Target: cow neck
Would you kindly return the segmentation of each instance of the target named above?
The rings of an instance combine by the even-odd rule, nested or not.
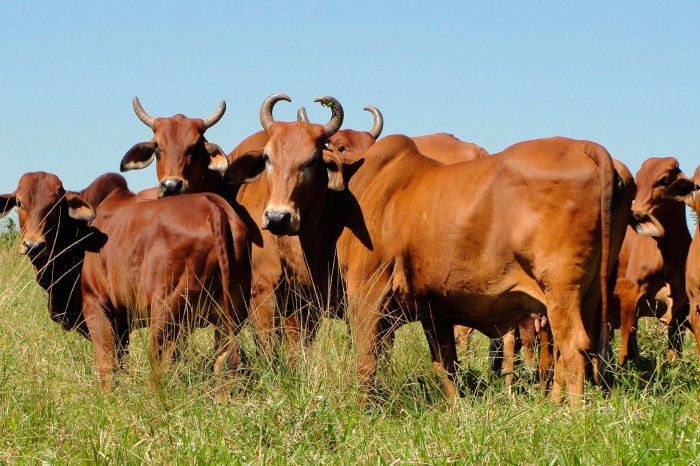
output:
[[[80,285],[80,280],[85,252],[85,247],[81,244],[86,236],[86,227],[83,222],[65,216],[58,231],[59,235],[54,244],[48,257],[35,258],[32,262],[36,272],[36,279],[40,286],[48,292],[48,308],[51,319],[59,323],[67,330],[71,330],[77,327],[82,333],[86,330],[82,321],[82,295]]]
[[[654,214],[658,220],[665,228],[665,234],[659,238],[655,238],[660,249],[664,257],[672,258],[677,255],[684,261],[692,239],[686,226],[685,209],[685,204],[682,202],[674,202],[667,208]]]
[[[306,258],[311,274],[316,282],[318,278],[327,281],[330,276],[329,271],[337,270],[336,253],[336,243],[342,231],[342,211],[343,201],[346,195],[346,191],[331,191],[323,188],[322,194],[316,197],[307,212],[312,214],[306,214],[302,223],[298,235],[302,250]]]

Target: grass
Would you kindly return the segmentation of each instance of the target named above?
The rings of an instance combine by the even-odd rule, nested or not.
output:
[[[692,339],[686,335],[684,361],[667,364],[663,330],[655,320],[643,320],[640,341],[642,358],[639,369],[617,370],[615,387],[609,397],[592,387],[587,387],[585,407],[575,410],[553,403],[522,375],[511,390],[490,375],[487,363],[487,339],[477,335],[461,354],[469,393],[454,405],[445,400],[430,367],[428,348],[419,325],[407,325],[399,330],[394,350],[381,361],[373,404],[362,409],[357,403],[353,356],[344,322],[325,320],[315,345],[303,354],[296,369],[288,366],[282,354],[269,361],[257,356],[249,329],[240,338],[247,360],[235,380],[229,404],[214,403],[215,380],[211,372],[213,333],[208,329],[195,331],[176,364],[159,387],[152,389],[148,385],[147,332],[138,330],[132,337],[132,351],[113,391],[103,394],[95,377],[94,353],[90,343],[75,332],[65,332],[48,318],[45,292],[36,285],[28,260],[18,255],[12,240],[0,245],[0,462],[11,464],[335,464],[456,463],[479,464],[700,464],[700,404],[697,356]]]

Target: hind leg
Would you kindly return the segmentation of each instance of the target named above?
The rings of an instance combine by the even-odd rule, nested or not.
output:
[[[424,330],[432,356],[432,365],[433,369],[442,382],[443,388],[448,399],[453,400],[459,396],[459,391],[456,384],[457,358],[453,324],[435,320],[428,310],[428,315],[421,318]]]
[[[594,314],[595,308],[591,309],[582,308],[579,288],[569,286],[553,287],[548,299],[547,313],[556,348],[554,375],[554,381],[552,391],[553,396],[561,403],[566,396],[571,406],[575,406],[580,403],[583,392],[585,376],[586,354],[591,348],[591,340],[581,314],[585,314],[586,321]]]

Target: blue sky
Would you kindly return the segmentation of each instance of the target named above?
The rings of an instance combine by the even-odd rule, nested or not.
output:
[[[130,103],[136,94],[150,115],[207,117],[224,98],[229,106],[222,120],[206,136],[228,152],[247,136],[259,130],[258,108],[271,92],[289,93],[293,104],[280,103],[275,110],[276,119],[293,119],[298,105],[306,105],[312,121],[326,122],[330,111],[311,102],[319,95],[334,95],[345,106],[345,127],[367,130],[372,117],[361,109],[371,103],[385,114],[385,134],[421,135],[445,130],[494,153],[522,140],[558,135],[597,141],[635,172],[647,156],[676,156],[685,172],[692,173],[700,161],[700,2],[576,2],[378,2],[168,1],[70,2],[5,0],[0,18],[0,84],[1,192],[13,192],[22,173],[43,169],[61,176],[67,189],[81,189],[103,172],[118,171],[120,159],[133,144],[150,139],[152,132],[135,117]],[[156,184],[155,166],[125,174],[134,191]]]

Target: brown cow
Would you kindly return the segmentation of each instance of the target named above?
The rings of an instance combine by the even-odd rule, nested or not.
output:
[[[134,110],[139,119],[153,131],[154,135],[150,141],[136,144],[123,157],[120,167],[121,172],[145,168],[155,160],[159,183],[158,197],[162,197],[181,193],[211,191],[209,187],[216,184],[221,185],[221,175],[228,166],[225,155],[219,146],[208,142],[203,134],[221,119],[226,109],[225,101],[222,101],[216,111],[207,119],[192,119],[180,114],[167,118],[152,118],[142,107],[137,97],[133,97]]]
[[[611,263],[618,252],[610,249],[612,239],[623,236],[622,228],[611,229],[614,173],[611,156],[595,143],[557,138],[516,144],[499,155],[447,166],[421,155],[414,142],[403,136],[389,136],[377,142],[357,161],[347,166],[334,154],[322,150],[329,136],[317,126],[273,121],[270,110],[265,125],[271,138],[262,154],[250,153],[231,162],[225,178],[232,182],[250,181],[266,171],[270,194],[262,225],[278,235],[298,235],[302,245],[326,242],[325,253],[316,257],[314,249],[304,250],[308,262],[325,264],[337,238],[337,259],[347,287],[350,319],[357,350],[361,386],[367,387],[375,368],[378,338],[389,326],[391,314],[400,310],[404,319],[422,321],[438,373],[446,372],[445,387],[449,396],[457,395],[454,380],[456,359],[453,324],[470,325],[491,336],[500,336],[525,319],[547,312],[558,350],[554,391],[556,397],[582,394],[586,352],[596,352],[601,317],[607,319],[607,293],[603,291],[603,316],[595,314]],[[340,105],[332,98],[318,98],[338,112]],[[317,226],[331,232],[344,228],[340,236],[318,234]],[[602,326],[600,344],[607,348],[607,326]]]
[[[514,377],[515,355],[522,345],[526,364],[531,371],[535,370],[534,351],[536,346],[540,347],[540,361],[538,374],[541,387],[546,390],[548,378],[546,374],[550,372],[553,360],[548,348],[550,339],[545,326],[541,327],[539,319],[526,322],[512,330],[501,339],[490,339],[489,358],[493,372],[506,374],[506,385],[511,385]],[[488,151],[475,144],[462,141],[448,133],[436,133],[429,135],[412,137],[419,151],[424,155],[445,164],[451,164],[488,156]],[[375,106],[367,106],[363,109],[373,114],[374,126],[368,131],[341,129],[328,139],[327,146],[329,151],[339,156],[346,162],[368,150],[377,140],[383,128],[383,116]],[[470,340],[474,330],[457,324],[454,329],[457,346],[466,346]],[[309,122],[305,107],[300,107],[297,113],[297,120]],[[535,333],[540,337],[542,344],[537,346]],[[393,336],[386,336],[390,341]]]
[[[682,337],[681,326],[687,315],[687,300],[684,271],[691,240],[686,224],[684,202],[665,195],[667,189],[674,181],[684,178],[675,157],[662,158],[650,158],[643,163],[636,176],[637,193],[633,204],[631,224],[627,231],[619,257],[619,268],[611,314],[614,326],[621,328],[621,347],[618,362],[623,365],[639,356],[636,334],[639,317],[657,317],[668,327],[669,347],[668,356],[671,361],[682,351]]]
[[[215,326],[216,354],[215,373],[224,370],[228,378],[238,362],[238,353],[233,332],[246,316],[250,289],[250,244],[246,227],[226,201],[214,194],[197,194],[159,200],[146,200],[135,197],[120,174],[102,175],[80,194],[66,193],[58,176],[41,172],[24,174],[15,193],[0,197],[0,203],[6,206],[3,214],[16,205],[22,234],[22,252],[30,257],[40,285],[49,292],[49,308],[52,319],[61,322],[65,329],[77,329],[93,342],[102,386],[107,388],[114,368],[128,349],[130,331],[145,326],[150,328],[150,355],[154,360],[152,376],[168,365],[179,331],[210,323]],[[225,384],[219,390],[218,399],[227,397]]]
[[[154,195],[161,197],[184,193],[212,192],[223,196],[235,207],[237,203],[235,199],[236,193],[223,184],[221,173],[229,165],[220,147],[205,140],[204,132],[219,121],[223,115],[226,107],[224,100],[211,117],[204,120],[188,118],[180,114],[167,118],[154,118],[143,109],[137,97],[133,97],[134,110],[139,119],[153,131],[154,135],[151,141],[136,144],[124,155],[120,166],[122,171],[146,168],[155,158],[159,187],[138,193],[139,197],[150,198]],[[260,232],[253,222],[248,221],[249,230],[254,236],[252,258],[253,281],[252,285],[254,305],[251,310],[251,319],[262,348],[269,349],[269,334],[275,326],[270,296],[279,280],[281,273],[275,237],[268,232]],[[267,132],[261,131],[243,141],[239,146],[240,150],[262,149],[267,141]],[[255,200],[248,195],[249,189],[242,189],[240,196],[247,210],[255,212]],[[247,216],[247,212],[239,211],[242,216]]]
[[[698,350],[698,357],[700,363],[700,232],[700,226],[696,223],[695,231],[688,252],[685,271],[686,291],[690,306],[689,319],[692,330],[694,334]],[[697,192],[700,181],[700,167],[697,167],[692,178],[688,179],[680,177],[669,186],[665,194],[668,197],[684,201],[694,210],[697,219],[700,213],[698,208],[697,197]]]

